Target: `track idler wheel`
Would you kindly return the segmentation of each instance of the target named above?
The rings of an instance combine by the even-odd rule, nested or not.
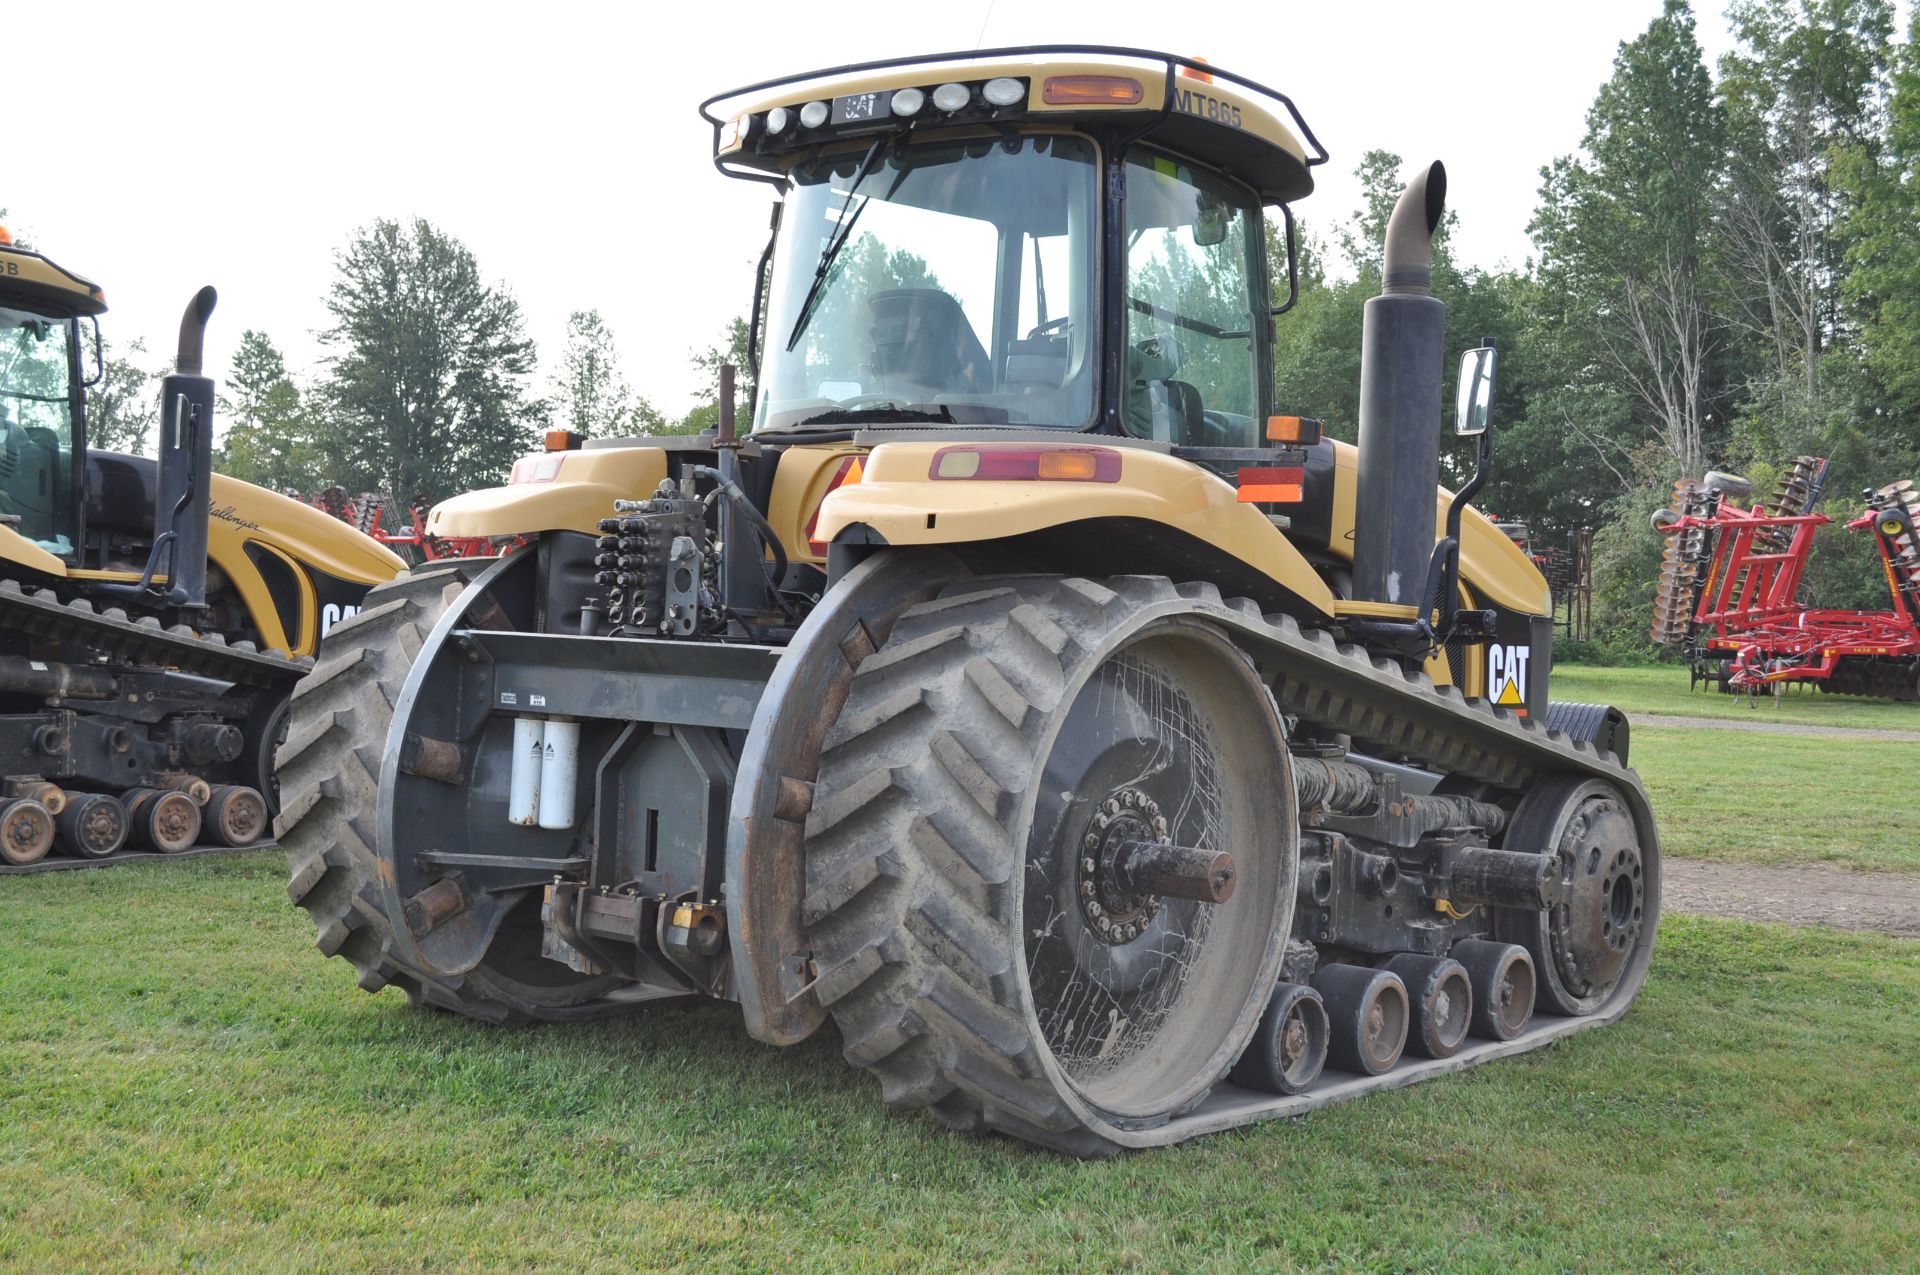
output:
[[[233,847],[249,845],[265,836],[269,817],[266,800],[262,794],[253,788],[237,785],[221,785],[212,788],[210,796],[202,812],[203,821],[210,838],[221,845]]]
[[[134,843],[144,849],[171,854],[189,849],[198,841],[202,826],[201,809],[187,792],[144,788],[130,790],[125,797]]]
[[[1383,1075],[1399,1061],[1407,1042],[1411,1016],[1407,988],[1399,976],[1388,970],[1337,964],[1323,967],[1313,978],[1313,987],[1324,999],[1331,1023],[1329,1062],[1337,1068],[1370,1076]]]
[[[1447,957],[1430,957],[1407,953],[1395,957],[1384,967],[1401,978],[1409,995],[1411,1021],[1407,1049],[1423,1057],[1438,1059],[1453,1056],[1469,1036],[1475,999],[1468,973],[1458,961]]]
[[[53,845],[55,828],[53,817],[44,805],[37,801],[23,798],[0,802],[0,859],[11,865],[31,864],[43,858]]]
[[[1537,993],[1535,967],[1525,947],[1470,938],[1453,945],[1452,958],[1466,971],[1472,992],[1471,1032],[1475,1037],[1506,1042],[1515,1039],[1527,1028],[1534,1011]]]
[[[116,797],[104,793],[70,792],[67,805],[55,818],[59,844],[65,852],[83,858],[94,859],[105,858],[119,851],[126,842],[130,831],[127,810]]]
[[[1248,1047],[1230,1073],[1230,1081],[1243,1087],[1284,1095],[1301,1094],[1317,1080],[1328,1058],[1331,1028],[1323,997],[1310,986],[1282,982],[1276,989]]]

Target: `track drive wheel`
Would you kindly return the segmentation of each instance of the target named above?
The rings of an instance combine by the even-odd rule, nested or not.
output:
[[[1282,727],[1270,695],[1248,661],[1214,628],[1193,617],[1193,598],[1218,599],[1210,585],[1179,590],[1163,579],[967,581],[902,614],[882,648],[862,662],[827,742],[806,835],[803,918],[819,975],[815,990],[838,1024],[848,1060],[877,1076],[889,1107],[930,1109],[944,1124],[972,1131],[996,1130],[1077,1154],[1099,1155],[1149,1140],[1145,1133],[1198,1104],[1247,1046],[1274,987],[1297,874],[1297,825]]]
[[[458,980],[433,977],[403,965],[392,954],[389,921],[381,903],[373,841],[380,766],[396,700],[414,658],[442,612],[492,560],[460,559],[421,568],[369,592],[362,611],[331,629],[314,670],[295,689],[287,737],[278,754],[281,807],[275,828],[290,865],[289,898],[308,912],[316,927],[319,950],[352,963],[366,992],[396,985],[413,1001],[500,1023],[575,1016],[616,981],[582,976],[539,956],[538,897],[508,918],[486,959]]]
[[[1659,912],[1660,879],[1658,846],[1645,840],[1620,792],[1607,781],[1572,775],[1555,775],[1542,780],[1524,796],[1504,836],[1505,847],[1549,854],[1558,858],[1566,894],[1556,907],[1535,913],[1502,910],[1496,913],[1495,938],[1525,947],[1535,966],[1539,1010],[1572,1017],[1599,1011],[1651,949]]]

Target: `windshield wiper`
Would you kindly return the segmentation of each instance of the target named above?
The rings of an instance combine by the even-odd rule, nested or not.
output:
[[[875,424],[896,423],[927,423],[950,424],[958,423],[950,409],[943,404],[928,408],[903,408],[888,404],[878,404],[873,406],[850,408],[835,408],[798,421],[795,426],[830,425],[861,423]]]
[[[865,203],[848,215],[857,190],[868,175],[883,146],[891,135],[883,134],[875,138],[854,174],[841,208],[836,229],[824,246],[813,279],[805,296],[786,345],[786,351],[792,352],[807,324],[833,264],[850,236],[851,230],[866,207]]]

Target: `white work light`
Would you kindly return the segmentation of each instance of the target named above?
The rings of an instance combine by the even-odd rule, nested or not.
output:
[[[967,85],[958,83],[947,83],[941,85],[934,90],[932,97],[933,103],[936,108],[949,114],[955,113],[967,106],[971,100],[971,91]]]
[[[907,88],[894,91],[891,101],[890,109],[895,116],[907,117],[918,113],[924,105],[926,96],[923,90],[916,88]]]
[[[1025,87],[1018,80],[1007,77],[999,77],[986,82],[981,94],[992,105],[1000,107],[1010,106],[1023,101],[1026,95]]]
[[[827,122],[829,111],[827,103],[820,101],[812,101],[801,107],[799,115],[800,124],[807,129],[818,129]]]

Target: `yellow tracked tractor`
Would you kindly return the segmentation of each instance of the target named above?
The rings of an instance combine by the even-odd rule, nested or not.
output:
[[[429,519],[436,536],[528,537],[515,553],[385,585],[329,641],[281,756],[292,894],[365,987],[499,1021],[568,1020],[700,996],[736,1001],[754,1037],[789,1045],[834,1020],[849,1062],[874,1074],[889,1105],[1087,1155],[1160,1144],[1475,1065],[1619,1018],[1644,980],[1660,901],[1656,827],[1616,710],[1549,703],[1551,621],[1545,582],[1516,546],[1467,502],[1488,473],[1492,349],[1467,351],[1458,394],[1462,432],[1480,433],[1480,473],[1457,497],[1438,490],[1444,306],[1430,294],[1430,237],[1444,206],[1439,164],[1408,187],[1387,231],[1383,295],[1368,304],[1358,448],[1321,439],[1318,421],[1273,415],[1265,209],[1286,213],[1325,156],[1286,97],[1214,66],[1145,50],[1045,46],[880,62],[754,85],[705,104],[722,173],[768,184],[779,200],[754,317],[752,433],[736,435],[728,380],[717,432],[694,439],[599,439],[523,459],[507,487],[448,500]]]
[[[357,610],[369,588],[398,574],[401,561],[370,540],[302,503],[211,473],[214,385],[200,373],[202,335],[216,298],[204,288],[182,318],[177,373],[165,378],[158,460],[102,451],[87,444],[87,389],[102,372],[98,317],[107,308],[100,288],[0,232],[0,756],[0,872],[19,872],[255,843],[265,837],[278,804],[272,768],[292,689],[329,624]]]

